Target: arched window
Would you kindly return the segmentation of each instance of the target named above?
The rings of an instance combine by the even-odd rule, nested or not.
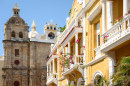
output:
[[[15,81],[14,84],[14,86],[19,86],[20,85],[19,81]]]
[[[97,86],[100,82],[101,85],[103,74],[99,71],[95,72],[95,73],[93,77],[93,82],[92,83]],[[102,86],[105,86],[103,84],[102,82]]]
[[[56,30],[56,27],[54,27],[54,30]]]
[[[19,38],[23,38],[23,33],[21,32],[19,32]]]
[[[11,33],[11,37],[15,38],[15,32],[13,30]]]
[[[94,80],[94,84],[97,85],[101,82],[101,76],[99,75],[97,75]]]

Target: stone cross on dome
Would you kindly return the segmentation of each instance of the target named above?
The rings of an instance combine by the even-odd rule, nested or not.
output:
[[[51,18],[50,22],[51,20],[51,24],[53,20]]]

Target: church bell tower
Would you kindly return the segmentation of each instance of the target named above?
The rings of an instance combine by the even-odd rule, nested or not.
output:
[[[8,20],[4,26],[4,38],[3,42],[4,46],[4,54],[5,58],[4,63],[4,67],[3,69],[4,73],[3,77],[4,79],[4,83],[3,81],[4,86],[29,86],[28,80],[29,80],[28,74],[29,62],[29,58],[28,51],[29,53],[28,42],[28,38],[29,26],[27,26],[27,25],[23,19],[21,18],[19,14],[20,10],[17,5],[16,3],[13,9],[13,16]]]

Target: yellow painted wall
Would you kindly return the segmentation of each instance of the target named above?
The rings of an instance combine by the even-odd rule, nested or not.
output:
[[[53,83],[49,85],[47,86],[57,86],[57,85]]]
[[[85,4],[87,4],[89,0],[85,0]]]
[[[95,59],[96,53],[94,49],[97,48],[97,38],[96,25],[99,21],[100,23],[100,33],[102,36],[102,11],[92,20],[94,21],[88,21],[87,19],[88,17],[94,10],[99,4],[103,4],[101,2],[101,0],[96,0],[92,6],[91,6],[87,12],[85,12],[85,29],[86,33],[85,31],[86,37],[85,36],[86,45],[85,43],[86,52],[85,50],[86,56],[86,63],[90,62],[91,61]],[[87,67],[87,84],[92,83],[93,75],[94,75],[96,71],[101,71],[104,77],[105,75],[108,80],[109,78],[109,60],[110,59],[106,58],[102,60],[101,61],[96,63],[92,65]],[[119,17],[123,15],[123,0],[112,0],[114,1],[113,4],[113,19],[117,19]],[[74,0],[72,8],[72,12],[70,16],[69,26],[75,18],[78,13],[79,13],[83,6],[82,6],[83,4],[79,5],[81,4],[77,3],[77,0]],[[125,56],[130,55],[130,50],[125,49],[128,48],[130,49],[130,45],[127,45],[121,48],[116,50],[116,58],[118,61],[121,57]],[[72,38],[71,42],[70,40],[71,46],[71,53],[75,53],[75,47],[72,43],[76,42],[75,41],[75,38]],[[62,74],[62,69],[60,65],[59,68],[59,78],[64,77],[60,74]],[[60,82],[60,86],[64,85],[62,84],[67,84],[67,80],[65,79],[61,81]],[[107,29],[107,3],[106,5],[106,31]],[[103,43],[103,39],[101,36],[100,38],[100,45],[101,47]],[[80,73],[76,73],[76,77],[78,78],[82,77]],[[70,82],[74,80],[74,78],[70,77]],[[82,35],[81,38],[79,34],[79,39],[82,39]],[[87,4],[89,0],[86,0],[86,4]],[[78,12],[76,12],[77,8],[78,8]],[[76,83],[77,85],[77,80]],[[76,7],[76,10],[75,9]],[[61,50],[61,47],[60,48]],[[80,50],[79,51],[80,53]],[[93,56],[93,59],[92,58]]]
[[[71,15],[70,16],[70,20],[68,25],[70,25],[73,21],[77,15],[81,10],[83,6],[83,4],[80,4],[76,1],[78,0],[74,0],[72,7]]]
[[[104,77],[105,76],[108,80],[109,78],[109,58],[106,58],[104,59],[99,62],[94,64],[94,65],[87,67],[87,80],[88,84],[93,82],[92,81],[94,75],[96,71],[101,71]]]
[[[113,20],[114,20],[122,16],[123,16],[123,0],[114,0],[113,5]]]
[[[59,81],[59,86],[66,85],[67,83],[67,79],[63,79],[62,81]]]
[[[96,0],[92,6],[90,8],[85,14],[85,24],[86,36],[85,40],[86,38],[86,46],[85,44],[86,48],[86,52],[85,50],[86,54],[86,61],[87,63],[91,61],[95,59],[96,53],[94,49],[97,48],[97,31],[96,27],[97,23],[101,22],[100,23],[100,33],[102,36],[102,10],[92,21],[88,21],[87,19],[88,17],[94,10],[100,3],[101,5],[101,0]],[[90,83],[92,83],[93,75],[94,75],[96,71],[101,71],[106,78],[109,79],[109,60],[110,59],[106,58],[101,61],[92,65],[87,67],[87,81],[88,85]],[[102,39],[100,36],[100,47],[103,43]],[[92,58],[93,56],[93,59]]]
[[[117,65],[116,70],[117,68],[119,64],[119,63],[123,57],[125,57],[130,56],[130,42],[129,40],[129,44],[126,45],[116,50],[116,55]]]

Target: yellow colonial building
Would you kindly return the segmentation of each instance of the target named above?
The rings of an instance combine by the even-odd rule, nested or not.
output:
[[[119,62],[122,57],[130,56],[130,16],[129,12],[130,4],[130,0],[74,0],[70,17],[66,18],[66,28],[62,34],[58,37],[56,42],[51,46],[51,52],[48,59],[46,63],[47,65],[47,81],[46,85],[49,86],[81,86],[84,80],[84,85],[93,84],[98,84],[98,80],[95,78],[105,76],[107,80],[111,81],[110,82],[110,86],[112,86],[112,81],[111,77],[113,73],[115,73]],[[70,65],[67,67],[63,66],[64,61],[68,58],[72,60],[68,63]]]

